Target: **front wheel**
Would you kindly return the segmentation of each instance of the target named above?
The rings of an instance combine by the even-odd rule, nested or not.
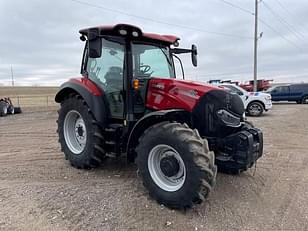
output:
[[[10,114],[12,114],[12,116],[15,112],[14,107],[15,106],[9,105],[7,109],[7,113]]]
[[[147,129],[139,140],[139,144],[136,149],[137,155],[137,164],[142,177],[144,185],[149,191],[150,195],[160,203],[172,208],[188,208],[197,203],[201,203],[208,195],[215,183],[217,169],[214,163],[215,158],[214,153],[209,151],[207,141],[201,138],[196,130],[191,129],[185,124],[164,122],[154,125]]]
[[[248,105],[247,109],[248,115],[253,116],[261,116],[263,113],[264,109],[263,105],[259,102],[252,102]]]

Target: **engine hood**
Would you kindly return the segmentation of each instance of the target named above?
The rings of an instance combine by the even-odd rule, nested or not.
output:
[[[216,86],[211,85],[203,83],[193,81],[173,79],[154,78],[149,80],[148,87],[147,100],[146,107],[155,110],[178,109],[183,109],[187,111],[191,112],[197,104],[201,97],[207,93],[214,90],[221,91],[222,89]]]

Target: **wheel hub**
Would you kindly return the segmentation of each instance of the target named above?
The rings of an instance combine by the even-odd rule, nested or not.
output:
[[[158,186],[162,189],[166,191],[173,192],[179,190],[184,184],[186,177],[186,170],[185,165],[182,159],[180,154],[172,147],[168,145],[164,144],[159,144],[152,148],[149,154],[148,159],[148,169],[151,176],[153,180],[156,184]]]
[[[65,118],[63,127],[64,137],[67,145],[71,152],[78,155],[79,154],[83,151],[86,145],[87,139],[87,132],[85,123],[82,117],[79,112],[73,110],[69,112],[68,112]]]
[[[163,158],[162,158],[160,162],[160,167],[163,174],[168,177],[171,177],[175,175],[179,172],[180,167],[178,162],[176,158],[172,156],[168,156]]]

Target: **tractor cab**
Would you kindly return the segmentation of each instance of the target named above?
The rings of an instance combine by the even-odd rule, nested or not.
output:
[[[162,35],[143,33],[139,28],[129,25],[121,24],[111,27],[97,27],[80,30],[82,40],[86,41],[81,73],[87,78],[93,81],[105,94],[109,107],[111,119],[117,119],[129,121],[135,121],[142,117],[146,112],[146,100],[148,83],[151,78],[157,78],[176,79],[173,58],[173,54],[178,53],[192,53],[192,61],[196,65],[196,57],[197,53],[195,45],[192,50],[188,49],[183,49],[171,48],[171,46],[178,46],[178,42],[179,38],[171,35]]]

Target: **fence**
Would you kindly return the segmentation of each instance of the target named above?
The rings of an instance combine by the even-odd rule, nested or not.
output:
[[[14,106],[19,106],[23,108],[26,107],[53,107],[59,105],[55,102],[54,97],[56,96],[52,95],[26,95],[24,96],[14,96],[10,97]]]

